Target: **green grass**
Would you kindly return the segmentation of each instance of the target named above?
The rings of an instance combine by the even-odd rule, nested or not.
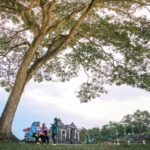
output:
[[[47,145],[36,145],[32,143],[28,144],[24,143],[10,143],[4,142],[6,143],[2,142],[4,143],[0,143],[0,150],[150,150],[150,144],[146,145],[139,144],[135,144],[128,146],[129,145],[115,146],[110,146],[98,144],[84,145],[69,145],[69,144],[67,145],[59,144],[55,146],[51,144]]]

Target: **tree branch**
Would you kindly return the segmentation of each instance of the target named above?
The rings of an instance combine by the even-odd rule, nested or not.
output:
[[[27,75],[26,82],[28,82],[40,67],[49,60],[55,57],[61,50],[65,48],[68,43],[72,40],[81,24],[90,12],[97,2],[97,0],[92,0],[90,4],[84,8],[84,12],[83,13],[80,17],[76,23],[72,28],[67,36],[62,43],[59,44],[58,47],[57,47],[53,50],[52,51],[48,49],[47,53],[44,56],[40,58],[32,65],[28,71]]]
[[[5,55],[4,53],[0,59],[1,60],[7,56],[9,52],[10,52],[14,49],[23,45],[27,45],[30,46],[30,43],[28,42],[24,42],[17,44],[11,47],[6,51],[8,52],[5,52]]]
[[[31,2],[28,8],[28,12],[31,13],[32,9],[37,6],[39,5],[40,1],[41,0],[31,0]]]
[[[141,2],[138,0],[132,0],[131,3],[136,3],[143,6],[150,6],[150,1],[149,3],[145,3]]]
[[[110,7],[106,5],[102,4],[99,4],[99,6],[106,8],[109,10],[111,10],[122,13],[122,14],[126,15],[132,20],[136,21],[137,23],[137,21],[143,24],[149,24],[150,22],[145,22],[140,19],[137,18],[132,15],[134,13],[130,13],[126,11],[124,11],[118,8]]]
[[[55,24],[51,26],[47,29],[47,34],[50,33],[56,29],[58,29],[64,25],[65,25],[66,22],[70,20],[69,19],[75,15],[76,14],[84,10],[85,7],[81,8],[80,10],[76,10],[72,12],[67,16],[62,19],[58,24],[58,22]]]
[[[56,4],[56,0],[52,0],[54,1],[47,3],[49,4],[41,2],[40,7],[41,5],[42,13],[42,27],[41,27],[43,31],[43,32],[47,32],[46,31],[49,26],[52,16],[52,11],[54,8]]]
[[[32,32],[33,32],[35,37],[38,35],[40,28],[38,24],[34,18],[33,15],[34,17],[34,12],[29,9],[22,4],[17,1],[15,4],[16,5],[18,14],[20,15],[23,21],[28,28],[29,26]],[[33,5],[32,6],[33,8]]]

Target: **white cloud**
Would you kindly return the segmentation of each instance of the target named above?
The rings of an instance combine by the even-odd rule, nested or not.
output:
[[[28,105],[29,110],[31,108],[32,110],[32,105],[39,109],[35,110],[40,116],[40,112],[41,114],[52,113],[54,118],[55,115],[60,115],[62,118],[62,120],[66,120],[67,116],[71,117],[72,121],[74,121],[74,118],[70,116],[75,116],[75,120],[80,120],[85,126],[87,125],[83,123],[89,120],[93,123],[93,126],[97,125],[94,122],[97,122],[97,120],[110,121],[120,121],[124,115],[135,112],[137,109],[144,110],[149,110],[150,106],[150,101],[148,100],[150,95],[149,93],[142,90],[136,89],[130,88],[132,87],[122,86],[118,87],[114,86],[112,87],[108,87],[108,94],[105,95],[90,102],[81,104],[79,100],[76,97],[74,92],[77,88],[78,84],[74,79],[74,81],[66,83],[40,83],[42,84],[36,83],[30,83],[30,84],[27,88],[24,94],[23,99],[27,99],[25,104],[24,103],[21,105]],[[101,122],[99,122],[99,127],[101,124]],[[44,112],[42,111],[40,110],[44,110]],[[32,91],[31,89],[32,86]]]
[[[49,82],[37,83],[30,82],[26,88],[23,94],[15,117],[14,124],[14,131],[18,130],[17,136],[21,137],[23,136],[22,129],[27,126],[29,126],[35,120],[39,120],[42,122],[46,122],[48,127],[52,122],[54,117],[56,116],[61,118],[64,123],[68,124],[73,121],[77,126],[81,127],[85,127],[89,128],[97,126],[99,127],[111,121],[120,121],[124,115],[130,114],[134,112],[138,109],[143,110],[149,110],[150,106],[150,100],[149,102],[150,93],[144,91],[139,89],[134,89],[130,87],[124,86],[117,87],[115,86],[110,87],[109,85],[107,88],[109,93],[89,102],[80,104],[79,98],[78,100],[75,95],[75,90],[77,90],[81,80],[78,78],[66,83],[53,83]],[[0,108],[2,109],[1,105],[3,102],[3,108],[8,95],[1,90],[0,91],[0,96],[2,99],[0,102]],[[0,110],[1,114],[2,110]]]

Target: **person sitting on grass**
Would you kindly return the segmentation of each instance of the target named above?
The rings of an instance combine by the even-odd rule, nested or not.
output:
[[[33,137],[35,137],[35,140],[36,144],[41,144],[39,143],[39,139],[40,137],[42,141],[42,128],[40,126],[40,122],[37,122],[36,125],[35,132],[33,133]]]
[[[33,135],[36,131],[36,126],[37,122],[33,122],[30,129],[29,134],[29,139],[30,143],[32,141],[34,141],[34,139]]]
[[[25,142],[29,142],[29,136],[30,128],[26,128],[23,130],[25,133],[24,138]]]
[[[52,125],[52,139],[55,146],[56,144],[56,137],[58,134],[58,118],[54,118],[54,123]]]
[[[46,142],[48,144],[49,143],[48,130],[45,123],[43,123],[42,126],[42,141],[45,145]]]

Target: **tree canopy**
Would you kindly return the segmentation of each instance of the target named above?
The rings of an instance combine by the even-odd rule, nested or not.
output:
[[[86,102],[91,99],[105,92],[104,85],[107,84],[114,84],[118,85],[125,84],[144,89],[150,91],[150,47],[149,43],[150,35],[150,18],[147,17],[150,13],[150,4],[149,0],[134,0],[130,1],[126,0],[85,0],[78,2],[74,0],[9,0],[1,0],[0,3],[0,65],[0,85],[8,91],[12,89],[15,81],[18,69],[28,52],[31,52],[31,48],[36,43],[35,49],[32,53],[32,58],[28,66],[26,81],[27,82],[33,77],[35,81],[40,82],[44,80],[49,81],[54,81],[58,80],[65,81],[70,79],[70,78],[78,76],[80,71],[84,71],[87,76],[87,80],[80,87],[78,94],[82,102]],[[42,40],[36,41],[39,37],[40,35]]]

